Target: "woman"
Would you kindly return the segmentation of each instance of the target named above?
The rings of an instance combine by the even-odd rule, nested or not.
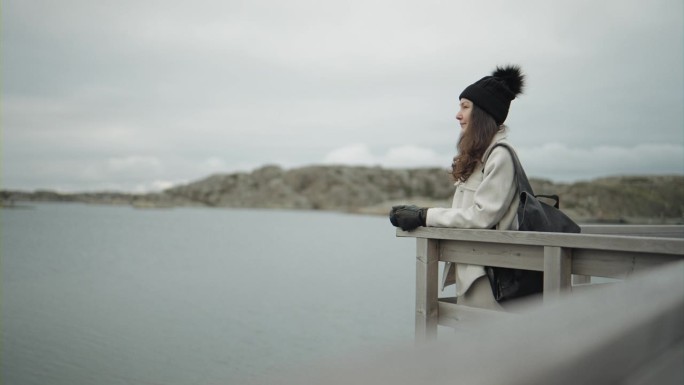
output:
[[[456,117],[461,127],[458,152],[452,163],[452,173],[456,188],[451,208],[421,208],[414,206],[394,206],[389,214],[392,224],[405,230],[412,230],[419,226],[513,230],[518,230],[517,211],[519,203],[513,160],[507,148],[500,146],[492,149],[497,142],[505,141],[507,128],[503,124],[507,116],[511,101],[523,90],[524,76],[518,66],[496,67],[492,75],[483,78],[466,88],[460,95],[460,109]],[[456,292],[459,304],[495,309],[502,309],[494,297],[483,266],[458,264],[455,269]]]

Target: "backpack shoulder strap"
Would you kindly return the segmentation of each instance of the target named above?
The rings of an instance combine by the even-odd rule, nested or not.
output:
[[[502,147],[506,148],[509,152],[513,161],[514,165],[516,182],[520,193],[525,192],[529,193],[530,195],[534,195],[532,188],[530,183],[515,151],[510,144],[505,141],[499,141],[492,146],[486,154],[486,157],[482,163],[486,163],[487,160],[492,151],[497,147]]]

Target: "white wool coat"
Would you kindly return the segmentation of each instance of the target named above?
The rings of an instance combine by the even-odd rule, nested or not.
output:
[[[518,230],[517,209],[519,204],[513,159],[507,148],[503,147],[492,148],[497,142],[506,141],[506,132],[503,128],[495,136],[483,156],[485,163],[480,162],[471,175],[465,182],[456,182],[454,195],[451,208],[431,208],[427,210],[426,225],[430,227],[441,227],[508,230]],[[455,269],[456,289],[456,295],[459,296],[466,292],[474,281],[486,273],[482,266],[463,264],[457,264]],[[445,275],[449,268],[448,264],[445,269]]]

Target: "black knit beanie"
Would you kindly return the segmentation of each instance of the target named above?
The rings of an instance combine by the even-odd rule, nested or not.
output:
[[[503,67],[497,67],[491,76],[486,76],[469,86],[460,94],[459,99],[466,98],[493,117],[498,125],[503,124],[507,117],[511,101],[522,92],[524,85],[524,77],[519,66],[510,65]]]

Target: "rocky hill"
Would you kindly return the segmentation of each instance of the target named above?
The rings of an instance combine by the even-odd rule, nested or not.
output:
[[[13,202],[30,201],[67,201],[112,204],[128,204],[139,207],[205,206],[216,207],[328,210],[369,214],[386,214],[393,204],[411,203],[419,205],[449,207],[454,186],[446,169],[385,169],[377,167],[316,166],[285,170],[277,166],[266,166],[249,173],[216,174],[189,184],[176,186],[159,193],[144,194],[100,193],[61,194],[49,191],[24,192],[12,191],[0,191],[5,207]],[[674,176],[628,176],[604,178],[569,184],[556,184],[546,180],[531,179],[536,194],[554,193],[561,196],[561,208],[579,222],[652,223],[684,223],[684,175]]]
[[[392,202],[402,202],[409,198],[415,198],[431,201],[445,201],[453,192],[453,187],[445,170],[435,169],[391,170],[379,168],[354,167],[311,166],[286,171],[276,166],[266,166],[248,174],[243,173],[213,176],[193,183],[168,189],[164,193],[175,197],[179,197],[211,206],[246,207],[355,211],[362,211],[367,208]]]

